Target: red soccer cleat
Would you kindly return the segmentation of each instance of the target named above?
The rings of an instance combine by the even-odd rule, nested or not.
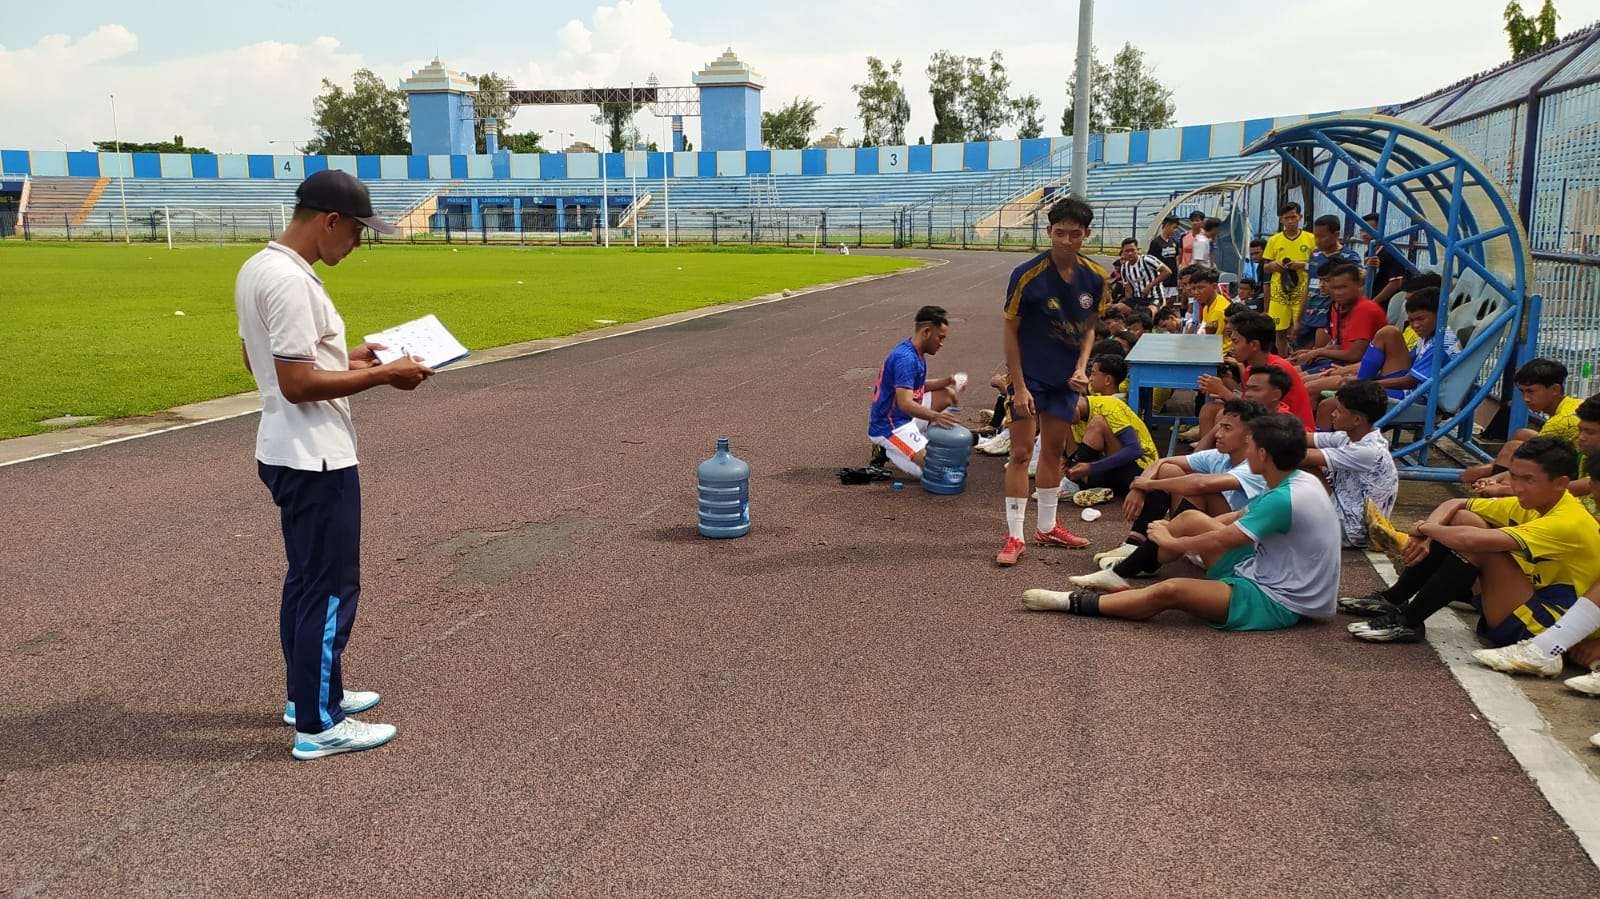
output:
[[[1035,540],[1038,544],[1057,546],[1068,548],[1081,548],[1089,546],[1091,541],[1067,530],[1058,522],[1050,532],[1035,531]]]
[[[1025,548],[1025,541],[1008,536],[1003,548],[997,555],[996,564],[1003,567],[1008,567],[1017,563]]]

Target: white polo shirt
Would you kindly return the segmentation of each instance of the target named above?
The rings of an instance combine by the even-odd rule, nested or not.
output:
[[[256,443],[256,458],[262,463],[310,471],[336,470],[357,465],[356,438],[348,398],[292,404],[282,396],[273,360],[312,363],[317,369],[331,371],[349,370],[345,325],[311,266],[296,252],[274,241],[247,261],[236,279],[235,300],[240,336],[263,401]]]

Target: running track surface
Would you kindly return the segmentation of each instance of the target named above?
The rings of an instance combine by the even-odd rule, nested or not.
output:
[[[1020,591],[1089,570],[1088,553],[1032,547],[1015,570],[991,566],[1003,530],[999,460],[976,460],[969,491],[954,499],[836,482],[834,469],[865,462],[864,414],[876,367],[924,302],[948,306],[956,321],[930,373],[973,372],[973,412],[993,397],[983,385],[1000,356],[1000,294],[1018,255],[942,253],[949,265],[440,377],[411,395],[381,389],[356,401],[365,486],[365,592],[346,664],[349,685],[385,693],[372,719],[397,723],[401,736],[382,750],[306,764],[289,759],[275,627],[282,557],[274,509],[253,471],[254,416],[0,470],[0,732],[0,892],[63,895],[357,893],[516,895],[940,894],[1052,895],[1600,895],[1600,876],[1427,646],[1360,646],[1336,622],[1265,635],[1225,635],[1172,614],[1144,625],[1022,612]],[[703,541],[692,533],[692,469],[723,433],[753,466],[754,534],[736,542]],[[1120,541],[1120,511],[1082,529],[1103,549]],[[1371,588],[1373,572],[1351,556],[1345,590]]]

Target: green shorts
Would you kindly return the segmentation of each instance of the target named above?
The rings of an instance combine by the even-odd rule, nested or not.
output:
[[[1276,602],[1254,582],[1234,574],[1236,567],[1254,554],[1253,544],[1230,550],[1207,571],[1206,577],[1229,585],[1230,593],[1228,617],[1225,622],[1212,625],[1217,629],[1239,631],[1284,629],[1298,623],[1301,616]]]

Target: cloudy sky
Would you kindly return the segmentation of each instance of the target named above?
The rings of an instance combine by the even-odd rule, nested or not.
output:
[[[623,85],[657,74],[665,84],[686,84],[690,74],[730,46],[766,77],[765,108],[805,95],[821,102],[820,129],[857,130],[852,82],[863,79],[866,55],[904,60],[912,140],[932,130],[925,69],[930,53],[943,49],[974,56],[1002,49],[1017,92],[1040,96],[1048,134],[1057,134],[1076,45],[1076,0],[1037,0],[1001,11],[965,0],[809,0],[779,4],[701,0],[634,0],[453,4],[450,19],[437,18],[438,3],[403,0],[356,4],[266,0],[246,5],[214,4],[203,17],[189,3],[78,0],[70,4],[21,3],[0,15],[0,147],[78,149],[111,134],[108,92],[116,91],[121,134],[127,140],[156,140],[182,133],[189,143],[227,152],[280,152],[311,137],[310,106],[323,77],[345,82],[356,68],[369,67],[393,83],[437,55],[454,69],[504,72],[523,88]],[[1504,0],[1341,0],[1322,10],[1318,4],[1228,0],[1101,0],[1095,22],[1096,43],[1105,59],[1129,40],[1149,53],[1159,75],[1174,91],[1180,125],[1377,105],[1412,98],[1508,59],[1501,19]],[[524,108],[510,127],[594,134],[590,108]],[[1600,0],[1557,0],[1563,35],[1600,19]],[[663,126],[645,116],[641,127],[658,140]]]

